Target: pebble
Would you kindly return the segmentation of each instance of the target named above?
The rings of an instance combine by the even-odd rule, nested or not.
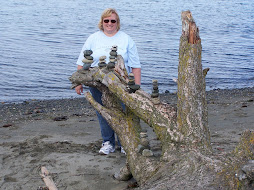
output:
[[[104,62],[100,62],[98,65],[100,69],[101,68],[106,67],[108,65]]]
[[[130,85],[129,88],[135,91],[139,89],[140,89],[140,85],[135,85],[137,84],[133,85]]]
[[[86,62],[83,66],[83,70],[88,70],[91,66],[91,64],[87,63]]]
[[[102,56],[98,59],[101,61],[105,61],[106,57],[107,56]]]
[[[145,148],[145,147],[140,144],[138,146],[138,152],[141,153],[142,153]]]
[[[141,138],[144,138],[148,137],[146,132],[141,132],[140,135]]]
[[[107,65],[108,70],[109,69],[111,69],[115,68],[115,64],[113,62],[109,62]]]
[[[150,157],[154,155],[152,151],[148,149],[144,149],[142,152],[142,155],[146,157]]]
[[[86,50],[82,53],[84,53],[84,56],[89,56],[94,52],[91,50]]]
[[[134,79],[134,74],[132,73],[130,73],[128,77],[130,79]]]
[[[159,96],[159,93],[154,93],[154,91],[151,95],[152,98],[155,98]]]
[[[128,85],[135,85],[135,83],[134,79],[130,79],[132,80],[129,80]]]
[[[141,145],[142,145],[147,148],[150,148],[149,141],[147,138],[141,138],[141,142],[140,140]]]
[[[6,128],[13,126],[12,125],[12,124],[6,124],[1,127]]]
[[[117,51],[117,46],[115,45],[113,46],[112,46],[111,50],[113,51]]]
[[[85,59],[82,60],[83,63],[89,64],[93,63],[93,60],[89,60],[85,58]]]
[[[254,179],[254,160],[249,160],[242,168],[242,170],[245,174],[247,178],[253,181]]]
[[[91,56],[83,56],[88,60],[93,60],[93,57]]]
[[[112,51],[111,50],[110,55],[116,57],[117,56],[117,52],[116,51]]]
[[[68,117],[66,116],[59,116],[61,117],[56,117],[52,119],[55,121],[64,121],[68,119]]]
[[[113,62],[117,61],[115,60],[117,59],[111,59],[108,61]]]

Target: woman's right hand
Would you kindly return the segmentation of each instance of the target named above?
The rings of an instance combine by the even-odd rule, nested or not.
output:
[[[82,95],[80,94],[83,93],[83,87],[84,86],[80,85],[76,87],[75,86],[75,90],[78,95]]]
[[[82,95],[80,94],[83,93],[83,87],[84,86],[80,85],[76,87],[75,86],[75,90],[78,95]],[[83,68],[83,66],[79,65],[77,66],[77,70],[79,70]]]

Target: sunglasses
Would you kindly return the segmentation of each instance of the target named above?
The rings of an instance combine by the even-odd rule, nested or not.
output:
[[[109,21],[112,23],[116,23],[118,21],[114,20],[105,19],[103,22],[105,23],[109,23]]]

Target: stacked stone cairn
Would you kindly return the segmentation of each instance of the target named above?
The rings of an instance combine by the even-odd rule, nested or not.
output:
[[[117,56],[117,46],[112,46],[110,53],[109,60],[109,64],[108,62],[107,68],[110,70],[115,68],[115,63],[117,59],[116,60]]]
[[[153,80],[153,88],[151,96],[153,104],[154,103],[155,104],[159,104],[160,102],[159,96],[158,81],[157,80]]]
[[[84,53],[84,59],[81,61],[84,63],[83,68],[85,70],[89,70],[89,69],[91,65],[94,61],[93,62],[93,57],[91,56],[93,52],[92,50],[86,50],[82,53]]]
[[[130,73],[128,77],[129,81],[127,87],[129,93],[136,93],[134,92],[140,88],[140,85],[135,84],[135,80],[134,75],[133,73]]]
[[[106,67],[107,65],[105,60],[106,58],[106,56],[101,56],[99,59],[99,64],[98,65],[100,69]]]
[[[145,129],[141,131],[140,134],[140,144],[138,146],[138,152],[142,154],[143,156],[147,157],[152,156],[154,155],[152,151],[150,150],[150,146],[149,141],[147,137],[148,137],[147,133],[147,129],[146,131]]]

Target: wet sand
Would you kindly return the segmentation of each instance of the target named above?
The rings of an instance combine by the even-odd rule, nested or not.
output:
[[[125,161],[125,156],[118,150],[108,155],[100,155],[98,152],[102,142],[99,126],[95,112],[91,106],[86,102],[85,98],[78,98],[76,99],[69,99],[38,101],[30,101],[17,104],[11,104],[1,103],[0,109],[0,189],[6,190],[35,189],[46,186],[40,176],[40,167],[45,166],[51,174],[59,190],[118,190],[127,189],[129,185],[134,181],[120,182],[113,179],[112,175],[124,165]],[[225,154],[233,150],[239,140],[241,134],[244,130],[249,129],[254,130],[254,88],[243,88],[245,89],[222,90],[217,89],[207,92],[209,126],[211,134],[211,141],[215,154]],[[176,94],[169,94],[161,94],[161,100],[170,104],[176,105]]]

